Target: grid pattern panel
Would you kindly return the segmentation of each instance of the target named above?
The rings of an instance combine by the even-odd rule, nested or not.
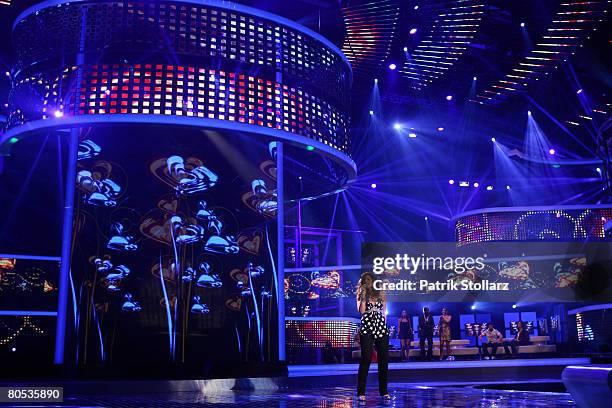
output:
[[[336,99],[344,106],[348,105],[350,74],[349,67],[336,52],[326,45],[294,28],[284,26],[273,21],[239,11],[181,2],[143,2],[103,1],[58,5],[26,17],[17,24],[14,31],[14,39],[19,66],[26,67],[38,62],[52,60],[61,55],[74,54],[78,51],[82,17],[85,17],[86,27],[84,41],[86,53],[102,54],[119,53],[123,55],[155,51],[161,54],[184,55],[207,58],[280,70],[288,76],[284,83],[298,83],[305,79],[327,97]]]
[[[156,64],[96,64],[81,67],[79,87],[75,86],[79,76],[79,68],[74,66],[64,70],[59,74],[51,72],[41,73],[24,78],[15,85],[12,94],[12,110],[9,120],[9,126],[16,126],[30,120],[77,115],[136,114],[169,115],[224,120],[282,130],[313,139],[348,154],[348,118],[330,104],[300,89],[279,83],[269,79],[242,73],[180,65]],[[29,104],[31,98],[23,98],[26,93],[43,96],[42,106]]]
[[[479,242],[502,241],[566,241],[590,239],[605,239],[604,225],[608,220],[612,220],[612,208],[596,208],[594,209],[579,209],[494,212],[463,216],[457,219],[455,226],[455,237],[459,245]]]
[[[353,347],[354,340],[353,337],[358,327],[354,321],[348,321],[331,320],[327,321],[317,320],[286,320],[286,346],[296,348],[320,348],[325,347],[326,342],[331,342],[331,346],[335,348],[346,347]]]

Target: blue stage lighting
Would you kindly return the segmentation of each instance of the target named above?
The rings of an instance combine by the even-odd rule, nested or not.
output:
[[[426,215],[424,218],[425,221],[428,221],[428,217]]]
[[[370,110],[369,113],[370,115],[374,115],[374,111],[372,110]]]
[[[439,127],[436,129],[440,132],[444,131],[444,127]]]
[[[417,6],[416,4],[414,7],[414,10],[418,10],[419,8],[418,4]]]
[[[63,115],[63,112],[58,110],[59,111],[55,111],[54,114],[54,116],[57,118],[63,117],[64,113]]]
[[[550,155],[555,155],[556,153],[555,149],[554,148],[550,148],[548,152]]]
[[[408,47],[404,47],[403,50],[405,52],[409,51],[408,50]]]
[[[523,22],[521,22],[520,25],[521,27],[525,27],[525,23]]]
[[[532,114],[530,110],[528,110],[527,113],[530,117]]]
[[[416,34],[417,30],[417,28],[413,28],[408,32],[412,35]]]
[[[402,126],[400,123],[394,123],[393,128],[396,130],[401,130]]]
[[[496,142],[496,140],[493,136],[491,139],[492,142]]]
[[[471,308],[471,310],[475,310],[476,309],[476,305],[472,305]]]
[[[582,88],[581,90],[580,88],[579,91],[578,89],[576,93],[579,94],[583,92]]]
[[[446,98],[447,101],[451,101],[453,98],[453,96],[451,95],[447,95]]]
[[[516,309],[517,307],[516,303],[515,305],[514,303],[512,306],[513,309]]]
[[[447,182],[451,185],[452,185],[456,182],[452,179],[451,179]]]
[[[477,79],[476,75],[475,77],[474,75],[473,80],[476,81]]]
[[[378,79],[376,77],[374,80],[375,83],[378,83]]]
[[[467,181],[460,181],[459,184],[460,187],[469,187],[469,184],[471,184]]]
[[[506,187],[507,190],[510,190],[510,186],[508,184]]]
[[[491,191],[493,190],[493,186],[491,185],[487,186],[486,189],[487,191]]]
[[[14,347],[12,347],[11,350],[11,352],[16,352],[16,348]]]
[[[417,137],[416,133],[412,132],[411,132],[407,135],[411,138],[415,138]]]
[[[397,67],[395,63],[390,63],[392,64],[388,64],[390,65],[388,66],[390,70],[395,70]]]
[[[377,184],[376,183],[372,183],[371,186],[372,189],[376,189],[377,188]]]
[[[474,188],[478,188],[479,187],[479,183],[478,182],[474,182],[473,185]]]

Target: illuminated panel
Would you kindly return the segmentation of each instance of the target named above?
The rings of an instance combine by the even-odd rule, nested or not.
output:
[[[66,86],[61,92],[61,83],[75,83],[79,71],[76,66],[65,70],[59,75],[55,73],[42,73],[25,78],[14,86],[15,92],[19,94],[22,87],[44,96],[41,109],[28,110],[28,106],[14,101],[10,125],[15,126],[30,120],[82,115],[121,114],[141,114],[181,116],[225,120],[283,130],[313,139],[347,153],[349,147],[347,135],[348,125],[346,118],[330,104],[304,91],[266,79],[241,73],[179,65],[153,64],[98,64],[82,66],[80,86],[76,92]]]
[[[336,348],[345,347],[353,347],[354,341],[354,336],[358,328],[357,322],[352,320],[325,320],[295,319],[287,318],[285,335],[287,348],[320,348],[325,347],[326,342],[331,342],[332,347]]]
[[[399,2],[395,0],[382,0],[377,2],[367,1],[358,4],[353,3],[341,8],[342,15],[346,29],[346,36],[341,49],[353,66],[356,74],[375,72],[388,57],[396,31],[399,17]]]
[[[594,1],[562,2],[554,16],[550,26],[540,38],[534,48],[525,55],[511,71],[488,87],[480,91],[471,101],[481,104],[493,105],[501,102],[514,95],[525,92],[531,82],[538,80],[575,51],[587,36],[605,16],[608,0],[603,0]]]
[[[125,114],[177,116],[220,120],[284,131],[307,138],[299,143],[308,144],[308,139],[315,140],[345,154],[349,152],[349,96],[352,73],[346,57],[331,43],[319,35],[289,20],[255,9],[236,4],[229,6],[224,3],[202,4],[194,0],[149,2],[86,1],[75,2],[47,2],[28,10],[18,18],[13,30],[14,47],[18,53],[17,72],[9,99],[9,115],[6,129],[19,134],[19,126],[35,120],[75,116]],[[68,61],[76,61],[80,45],[84,48],[84,59],[90,63],[63,65]],[[170,66],[168,60],[185,61]]]
[[[466,51],[476,35],[483,19],[485,7],[482,1],[462,0],[456,0],[433,6],[432,12],[434,17],[428,23],[430,27],[428,33],[421,39],[416,47],[408,51],[407,59],[399,71],[403,76],[411,80],[411,87],[418,90],[422,89],[450,71],[452,67],[456,64]],[[423,5],[424,9],[428,5]]]
[[[497,241],[567,241],[591,239],[605,239],[604,225],[608,220],[612,220],[612,207],[607,208],[603,207],[583,208],[572,207],[560,208],[539,208],[531,210],[527,208],[484,210],[459,216],[455,222],[455,237],[458,244],[463,245],[471,243]]]

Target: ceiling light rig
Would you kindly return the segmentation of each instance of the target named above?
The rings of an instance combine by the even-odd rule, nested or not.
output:
[[[558,67],[561,62],[565,61],[581,44],[590,32],[596,29],[597,24],[603,19],[608,0],[597,0],[585,2],[562,2],[553,18],[552,22],[533,49],[524,56],[507,74],[479,92],[471,101],[485,105],[494,105],[502,102],[514,95],[520,94],[526,91],[529,84]]]
[[[342,7],[341,12],[346,30],[346,36],[341,49],[351,64],[355,75],[361,75],[376,72],[389,57],[391,46],[397,30],[399,15],[399,0],[380,0],[380,1]]]
[[[428,23],[429,29],[420,39],[415,49],[410,52],[410,59],[406,61],[398,71],[406,78],[411,79],[411,88],[420,90],[428,86],[434,81],[447,73],[466,51],[473,40],[482,22],[484,11],[484,5],[482,0],[456,0],[446,2],[434,13],[434,17]],[[409,34],[416,34],[417,29],[413,28]]]

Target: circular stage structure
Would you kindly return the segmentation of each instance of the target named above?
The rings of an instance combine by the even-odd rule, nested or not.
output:
[[[346,188],[356,177],[356,166],[350,156],[350,90],[353,76],[349,62],[338,48],[318,34],[287,19],[260,10],[224,1],[202,0],[158,1],[82,0],[64,1],[52,0],[39,3],[23,12],[13,24],[13,43],[18,59],[10,75],[12,83],[6,132],[0,138],[0,154],[8,154],[20,140],[48,134],[69,141],[64,210],[55,363],[63,363],[70,283],[91,294],[73,301],[75,314],[95,312],[84,321],[96,321],[97,327],[84,326],[72,333],[77,364],[109,363],[111,356],[123,364],[141,361],[182,363],[235,355],[238,360],[256,355],[260,362],[284,361],[284,202],[318,198]],[[205,330],[211,346],[191,341]],[[105,334],[119,326],[119,340],[106,341]],[[86,357],[91,344],[98,344],[98,350]],[[227,348],[216,351],[212,344],[223,344]]]
[[[285,18],[256,9],[223,1],[86,1],[51,1],[41,3],[23,12],[14,23],[13,39],[18,61],[11,75],[13,84],[9,100],[8,129],[0,141],[0,149],[7,154],[12,144],[29,135],[52,130],[126,124],[167,125],[240,133],[265,140],[287,141],[285,156],[292,159],[285,168],[286,199],[312,198],[342,189],[356,177],[356,166],[350,157],[349,108],[352,74],[350,64],[338,48],[320,35]]]

